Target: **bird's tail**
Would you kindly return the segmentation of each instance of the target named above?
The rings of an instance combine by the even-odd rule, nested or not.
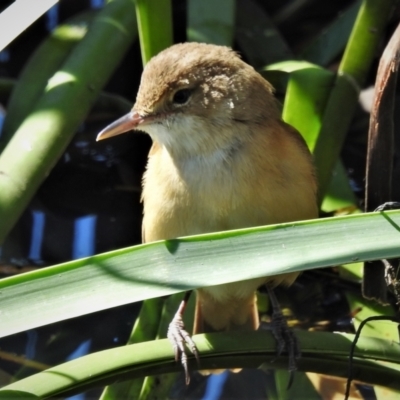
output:
[[[218,301],[213,298],[205,291],[201,289],[196,292],[196,304],[193,330],[193,334],[218,332],[225,331],[243,331],[256,330],[259,325],[259,319],[257,307],[256,295],[254,292],[250,297],[244,298],[237,298],[224,301]],[[220,373],[225,370],[202,370],[201,373],[205,375],[212,373]],[[239,372],[241,368],[230,369],[234,372]]]
[[[224,301],[219,301],[214,299],[204,291],[200,289],[196,293],[196,303],[194,325],[193,330],[193,334],[202,333],[207,333],[225,331],[243,331],[256,330],[259,325],[259,319],[258,315],[256,294],[254,293],[250,296],[246,298],[231,298]]]

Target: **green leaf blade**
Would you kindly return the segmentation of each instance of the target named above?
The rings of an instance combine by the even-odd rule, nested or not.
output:
[[[63,264],[5,279],[0,281],[0,314],[2,319],[1,336],[5,336],[31,328],[149,298],[158,297],[191,289],[242,280],[339,264],[400,256],[400,211],[385,212],[298,222],[202,235],[136,246]]]

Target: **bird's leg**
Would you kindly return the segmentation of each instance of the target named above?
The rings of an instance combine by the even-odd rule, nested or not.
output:
[[[400,283],[398,278],[399,270],[399,259],[383,259],[369,262],[364,264],[363,289],[363,294],[365,298],[373,299],[382,304],[390,304],[387,294],[388,292],[388,288],[391,288],[396,300],[396,304],[400,304]],[[377,207],[374,211],[379,212],[391,210],[400,209],[400,202],[387,202]]]
[[[187,385],[189,384],[190,380],[188,365],[187,355],[185,351],[185,343],[199,363],[198,351],[196,346],[189,333],[185,329],[183,318],[183,314],[190,296],[191,292],[190,291],[185,293],[185,296],[180,305],[174,317],[169,325],[168,329],[167,336],[173,347],[175,355],[175,359],[177,362],[179,358],[180,360],[185,372],[185,380]]]
[[[290,376],[288,384],[288,388],[292,385],[294,374],[297,368],[296,363],[296,359],[300,358],[301,353],[298,340],[292,329],[290,329],[283,315],[278,301],[272,287],[266,284],[272,308],[271,323],[271,330],[277,342],[277,356],[280,356],[285,348],[288,353],[289,363],[289,370]]]

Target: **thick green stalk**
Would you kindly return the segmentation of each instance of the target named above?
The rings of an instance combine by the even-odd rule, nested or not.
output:
[[[152,57],[164,49],[172,45],[173,41],[172,9],[170,0],[136,0],[135,2],[141,51],[143,65],[145,65],[150,59]]]
[[[0,399],[16,398],[18,394],[24,399],[36,396],[41,399],[66,397],[107,383],[154,374],[177,371],[182,367],[174,361],[172,347],[167,339],[154,342],[148,342],[111,349],[91,354],[49,369],[16,382],[0,389]],[[276,342],[271,332],[264,331],[250,332],[237,332],[239,331],[198,335],[194,336],[201,358],[201,368],[207,369],[216,367],[221,368],[245,367],[256,368],[262,365],[268,368],[287,369],[287,356],[276,357]],[[302,350],[302,357],[298,364],[299,371],[312,371],[346,378],[350,347],[355,335],[336,333],[298,331],[296,335]],[[400,389],[399,371],[400,346],[392,341],[369,337],[361,337],[358,342],[354,356],[354,378],[369,383]],[[193,356],[189,356],[189,366],[193,369],[198,368]]]
[[[364,82],[374,57],[377,47],[387,23],[392,10],[397,0],[364,0],[360,10],[338,71],[338,75],[325,111],[322,129],[315,147],[314,153],[320,190],[321,200],[330,182],[333,169],[340,152],[357,104],[360,87]]]
[[[179,373],[160,374],[153,376],[146,376],[140,395],[135,397],[135,393],[130,392],[131,396],[130,398],[138,398],[139,400],[156,399],[163,399],[168,398],[172,385],[177,379]],[[184,296],[183,292],[171,296],[165,301],[163,311],[159,323],[159,329],[156,339],[163,339],[167,337],[167,332],[170,324]],[[191,332],[191,328],[193,325],[195,302],[195,295],[193,294],[189,300],[183,317],[185,326],[189,333]],[[148,300],[142,303],[145,304]]]
[[[166,302],[161,298],[157,298],[153,299],[149,299],[143,302],[139,315],[136,320],[127,344],[131,344],[140,343],[156,339],[164,303]],[[139,396],[142,389],[144,378],[142,377],[133,380],[115,383],[115,384],[108,386],[103,390],[100,400],[108,400],[128,398],[137,399]]]
[[[6,236],[68,144],[79,125],[85,117],[105,84],[136,36],[136,25],[133,0],[114,0],[103,9],[94,21],[84,39],[74,50],[61,69],[50,79],[44,94],[31,114],[27,117],[5,149],[0,158],[0,244]]]
[[[75,46],[86,34],[89,22],[93,19],[94,12],[86,12],[75,17],[56,28],[46,40],[38,48],[25,66],[18,80],[7,105],[7,114],[5,119],[1,138],[0,151],[4,148],[6,144],[24,120],[35,107],[46,87],[48,79],[61,67]]]

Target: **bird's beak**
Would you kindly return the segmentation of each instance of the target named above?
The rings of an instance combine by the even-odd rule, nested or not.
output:
[[[134,129],[141,123],[145,120],[140,114],[134,110],[129,113],[115,121],[102,130],[97,136],[96,141],[102,140],[111,137],[121,134]]]

